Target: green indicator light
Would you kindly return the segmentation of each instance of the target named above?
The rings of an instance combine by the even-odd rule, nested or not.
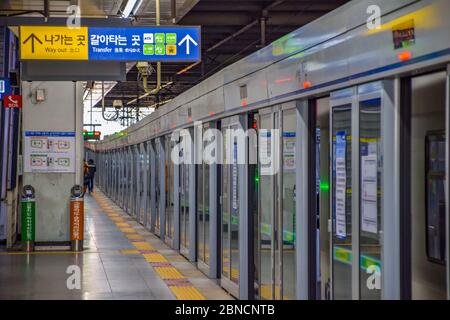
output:
[[[259,174],[259,170],[257,169],[256,168],[255,173],[254,180],[255,184],[259,184],[260,178]]]
[[[320,181],[320,190],[324,192],[327,191],[329,191],[330,187],[328,182],[324,181]]]

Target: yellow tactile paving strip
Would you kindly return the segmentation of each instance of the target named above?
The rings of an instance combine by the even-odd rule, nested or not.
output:
[[[132,243],[136,249],[129,249],[119,251],[123,254],[141,254],[146,261],[150,263],[158,275],[165,281],[169,288],[178,300],[205,300],[205,298],[183,275],[179,270],[172,266],[169,262],[163,255],[153,248],[151,244],[145,241],[144,237],[138,233],[136,229],[125,221],[118,212],[121,210],[116,210],[111,207],[111,202],[103,195],[96,190],[92,195],[102,209]]]

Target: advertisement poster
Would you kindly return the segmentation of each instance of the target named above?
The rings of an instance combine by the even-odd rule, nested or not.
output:
[[[24,142],[25,146],[24,151],[24,173],[75,173],[75,143],[76,141],[74,132],[53,132],[31,131],[26,131]]]
[[[345,130],[341,132],[337,132],[336,137],[335,165],[336,175],[335,202],[335,220],[336,236],[340,238],[346,238],[346,184],[347,180],[346,173],[346,135]]]

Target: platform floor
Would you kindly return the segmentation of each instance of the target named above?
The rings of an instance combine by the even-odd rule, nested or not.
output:
[[[29,254],[22,252],[0,252],[0,299],[134,299],[138,300],[169,299],[195,300],[206,299],[233,299],[216,282],[208,278],[177,252],[171,249],[157,237],[136,222],[97,190],[92,196],[85,196],[85,250],[81,253],[73,253],[69,251],[55,252],[36,252]],[[81,273],[81,289],[69,289],[67,283],[70,276],[66,270],[73,265],[79,266]]]

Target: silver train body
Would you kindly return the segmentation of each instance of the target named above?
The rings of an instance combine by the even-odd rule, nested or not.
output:
[[[86,145],[88,157],[96,159],[98,166],[97,184],[122,207],[212,278],[218,278],[224,288],[239,299],[446,299],[450,297],[449,240],[449,123],[450,3],[445,0],[360,0],[347,4],[217,73],[179,96],[144,119],[120,133]],[[174,165],[170,160],[171,149],[178,143],[181,128],[193,133],[212,128],[222,129],[237,127],[257,130],[257,142],[263,139],[262,129],[280,129],[281,159],[277,174],[269,177],[261,175],[261,165]],[[370,18],[379,8],[382,23],[377,27]],[[246,148],[254,143],[249,137]],[[194,139],[194,146],[204,142]],[[254,155],[247,151],[246,158]]]

